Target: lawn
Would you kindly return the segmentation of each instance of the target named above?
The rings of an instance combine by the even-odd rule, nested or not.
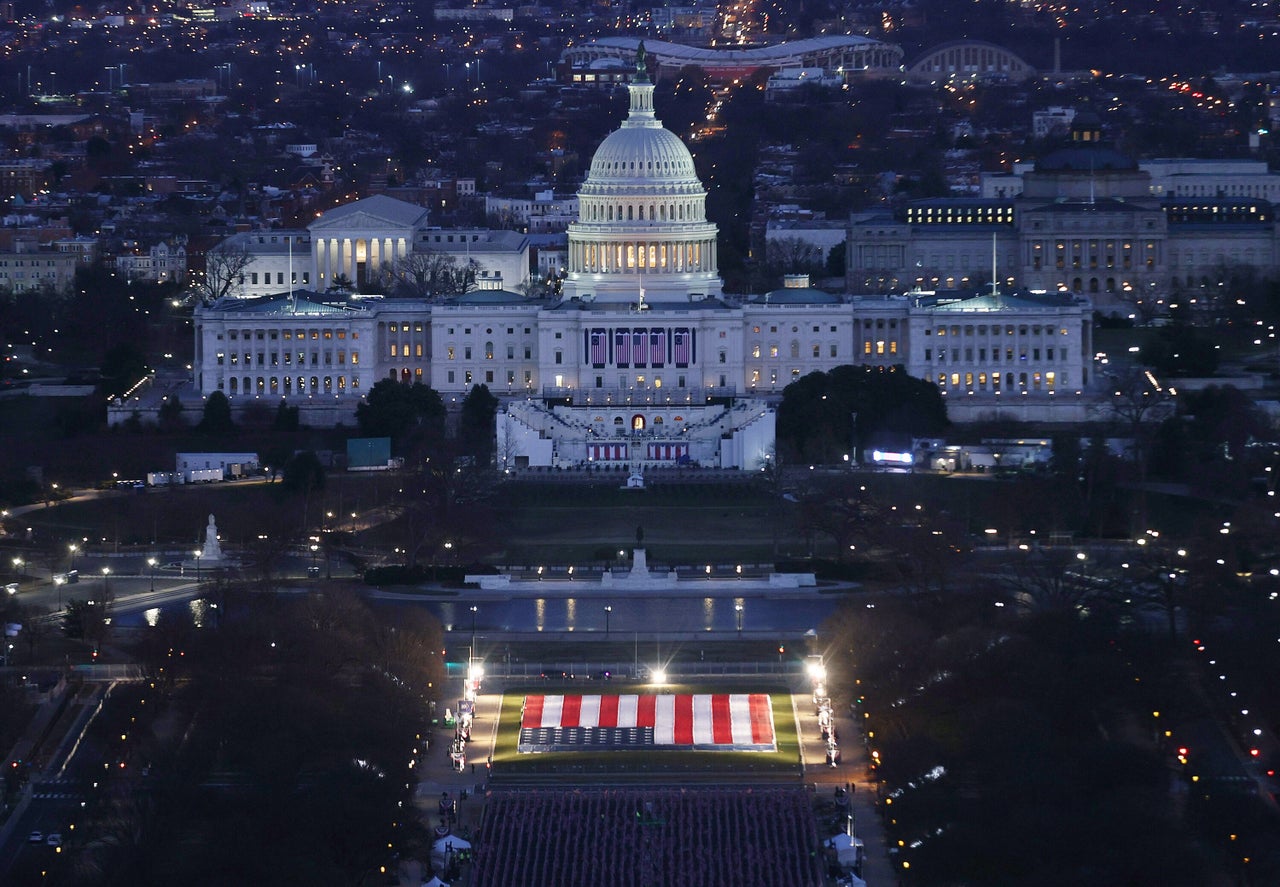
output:
[[[790,692],[786,688],[738,682],[710,684],[665,684],[660,690],[665,693],[729,693],[768,692],[773,711],[776,752],[656,750],[613,750],[520,754],[517,750],[522,703],[526,694],[601,692],[625,693],[651,691],[652,686],[615,683],[609,685],[549,682],[509,688],[503,693],[495,742],[493,777],[496,782],[534,780],[568,774],[578,779],[643,777],[649,779],[666,775],[674,780],[713,778],[721,782],[729,773],[742,778],[761,777],[771,779],[796,775],[799,771],[799,744]]]

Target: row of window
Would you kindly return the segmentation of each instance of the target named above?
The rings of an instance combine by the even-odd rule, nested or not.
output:
[[[937,362],[960,362],[961,348],[939,348],[936,352]],[[1037,347],[1030,350],[1030,359],[1037,362],[1041,361],[1042,349]],[[1014,348],[1005,348],[1003,352],[1005,362],[1013,362],[1015,358]],[[1055,348],[1043,349],[1044,360],[1051,362],[1055,360]],[[1002,349],[992,348],[990,352],[992,362],[1001,362]],[[974,359],[974,348],[964,348],[964,361],[971,363]],[[988,348],[977,348],[978,361],[987,361]],[[1024,361],[1028,359],[1028,349],[1023,348],[1016,353],[1016,360]],[[1069,360],[1067,349],[1056,349],[1059,361]],[[923,356],[926,362],[934,360],[934,349],[926,348]]]
[[[597,203],[583,203],[582,210],[585,221],[597,222],[606,221],[681,221],[690,220],[698,220],[696,203],[679,203],[648,205],[646,218],[646,206],[627,204],[624,212],[623,204],[612,205],[602,206]]]
[[[246,341],[254,340],[259,341],[276,341],[280,338],[300,341],[308,339],[315,341],[336,339],[343,340],[347,338],[348,331],[344,329],[312,329],[308,330],[298,329],[290,329],[278,330],[273,328],[268,330],[259,329],[255,330],[241,330],[231,329],[226,332],[227,339],[231,341],[241,340]],[[351,331],[350,335],[351,339],[359,339],[359,331]],[[216,338],[221,339],[223,335],[219,334]]]
[[[476,384],[476,380],[481,377],[477,372],[470,370],[461,371],[464,385]],[[505,375],[505,381],[509,388],[516,384],[516,370],[506,370]],[[487,370],[483,372],[483,384],[495,384],[496,379],[494,370]],[[449,385],[457,384],[457,377],[458,371],[448,370],[446,374],[446,380]],[[524,370],[522,384],[526,387],[532,386],[532,370]]]
[[[348,378],[342,375],[337,376],[312,377],[298,376],[243,377],[231,376],[225,381],[225,390],[232,395],[271,394],[276,395],[334,393],[345,391],[348,387]],[[349,381],[350,389],[360,389],[359,378],[354,376]],[[219,381],[218,386],[220,390],[224,390],[224,381]]]
[[[261,273],[262,285],[273,285],[272,272],[249,272],[247,276],[249,285],[259,285],[259,277]],[[309,271],[293,271],[290,281],[293,285],[309,285],[310,281]],[[285,272],[275,272],[275,285],[285,285]],[[242,272],[239,276],[239,284],[243,287],[246,283],[246,274]]]
[[[1054,391],[1059,384],[1064,386],[1068,384],[1066,373],[1059,371],[1020,373],[994,371],[989,374],[987,372],[941,373],[937,374],[937,383],[940,389],[961,389],[961,382],[963,377],[963,390],[1000,392],[1002,390],[1045,390]]]
[[[331,351],[310,351],[256,352],[256,362],[254,352],[246,352],[242,355],[238,352],[216,352],[216,363],[220,366],[225,364],[251,366],[290,366],[295,364],[295,353],[297,366],[342,365],[346,365],[348,360],[348,352],[341,350],[335,352]],[[349,355],[352,367],[359,365],[359,351],[351,351]]]
[[[495,356],[494,342],[485,342],[482,353],[485,360],[493,360]],[[445,347],[446,360],[452,361],[457,358],[458,346],[450,344]],[[470,361],[473,357],[473,346],[465,345],[461,347],[462,359]],[[516,348],[515,344],[507,344],[505,348],[507,360],[514,360]],[[532,347],[529,343],[522,346],[524,360],[532,360]],[[395,356],[395,346],[392,345],[392,356]],[[419,356],[421,356],[419,345]]]
[[[925,337],[936,333],[940,337],[949,336],[956,337],[962,334],[966,336],[981,335],[1003,335],[1012,336],[1016,334],[1024,337],[1029,334],[1034,336],[1047,335],[1053,335],[1056,328],[1061,336],[1069,335],[1068,329],[1037,325],[1030,326],[996,325],[953,325],[949,326],[938,326],[936,330],[925,328],[924,333]]]

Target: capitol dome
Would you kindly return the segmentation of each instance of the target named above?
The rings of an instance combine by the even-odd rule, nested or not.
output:
[[[700,299],[720,295],[722,288],[716,261],[717,228],[705,218],[706,191],[698,178],[691,153],[677,135],[664,128],[654,114],[653,85],[647,76],[642,43],[637,54],[635,79],[629,84],[630,106],[626,120],[599,145],[579,192],[579,219],[569,226],[567,272],[563,287],[564,297],[591,301],[631,303]]]
[[[629,126],[625,122],[622,128],[610,134],[600,146],[593,158],[587,181],[592,184],[613,183],[631,184],[638,179],[655,180],[667,180],[676,179],[697,181],[693,158],[683,142],[672,132],[662,127],[659,121],[654,120],[654,126]]]

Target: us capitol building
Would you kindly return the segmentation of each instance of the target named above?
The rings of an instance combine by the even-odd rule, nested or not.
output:
[[[626,119],[598,148],[579,194],[579,217],[568,229],[567,273],[559,298],[532,300],[504,287],[521,285],[529,270],[471,255],[481,265],[477,289],[447,301],[356,296],[331,288],[336,269],[348,280],[365,279],[374,263],[395,263],[413,251],[435,249],[453,233],[427,227],[424,209],[378,195],[321,216],[289,249],[289,279],[312,285],[255,297],[226,297],[195,310],[194,389],[202,397],[221,390],[237,409],[251,402],[300,406],[305,425],[354,424],[355,405],[382,379],[425,383],[456,405],[474,385],[483,384],[504,402],[497,429],[499,461],[520,465],[626,462],[643,465],[682,463],[748,468],[759,465],[773,440],[773,408],[786,385],[810,373],[850,364],[904,370],[939,385],[954,421],[994,417],[1072,422],[1088,417],[1091,397],[1091,303],[1077,294],[949,296],[941,293],[834,295],[810,288],[803,277],[790,278],[782,289],[756,296],[726,296],[716,263],[717,227],[705,217],[706,195],[687,147],[657,119],[641,49]]]

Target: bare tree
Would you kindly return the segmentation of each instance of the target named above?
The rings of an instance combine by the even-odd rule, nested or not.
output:
[[[475,281],[481,266],[474,259],[460,263],[457,257],[441,251],[416,251],[398,259],[383,270],[384,284],[392,296],[404,298],[429,298],[464,294],[475,287]]]
[[[1150,369],[1137,365],[1131,365],[1114,371],[1109,380],[1111,398],[1104,408],[1112,421],[1122,428],[1132,441],[1132,459],[1135,466],[1139,493],[1139,527],[1146,525],[1145,483],[1147,478],[1148,456],[1154,432],[1161,422],[1173,415],[1176,409],[1173,400],[1175,392],[1168,385],[1162,385]]]
[[[193,280],[192,289],[204,303],[210,303],[229,294],[240,284],[244,271],[256,259],[244,241],[228,240],[208,251],[205,256],[205,272],[203,278]]]
[[[769,239],[766,244],[767,265],[781,273],[805,273],[822,270],[825,265],[826,254],[822,247],[794,236]]]

